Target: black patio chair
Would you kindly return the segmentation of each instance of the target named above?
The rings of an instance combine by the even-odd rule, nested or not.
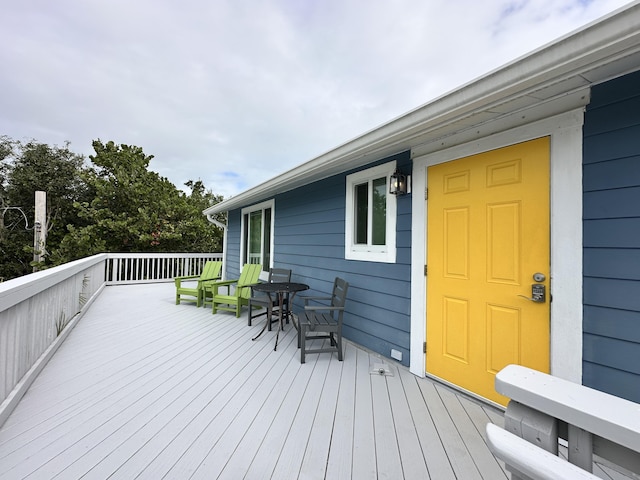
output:
[[[298,346],[301,350],[301,363],[305,363],[305,355],[311,353],[337,352],[339,361],[343,361],[342,344],[342,328],[344,307],[349,284],[343,279],[336,277],[334,283],[331,297],[313,296],[302,297],[305,303],[304,310],[299,316]],[[329,339],[331,345],[320,348],[308,349],[305,343],[318,339]],[[311,302],[322,303],[326,304],[310,305]]]
[[[252,291],[252,295],[249,300],[248,326],[251,326],[253,319],[266,315],[269,320],[268,325],[268,330],[271,330],[271,320],[275,313],[279,313],[277,309],[279,308],[278,300],[277,296],[273,297],[270,303],[268,294]],[[273,268],[269,271],[268,283],[277,283],[290,282],[291,276],[291,269]],[[288,298],[284,298],[283,308],[288,311]],[[254,309],[258,309],[260,313],[255,314]]]

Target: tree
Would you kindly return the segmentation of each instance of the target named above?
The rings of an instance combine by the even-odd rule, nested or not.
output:
[[[202,213],[207,208],[223,200],[223,196],[213,194],[211,190],[207,190],[201,180],[194,181],[190,180],[184,184],[191,190],[190,195],[185,198],[187,209],[181,228],[183,235],[183,251],[188,252],[221,252],[223,247],[222,242],[222,233],[219,228],[210,223]],[[224,223],[224,218],[221,218],[222,214],[218,214],[217,221]]]
[[[9,166],[8,159],[13,154],[13,144],[12,140],[2,135],[0,138],[0,249],[5,235],[5,229],[4,218],[6,211],[7,206],[8,208],[6,188],[8,171]]]
[[[201,180],[190,181],[185,184],[190,190],[189,194],[182,192],[166,179],[147,169],[153,156],[146,156],[140,147],[93,141],[94,153],[86,163],[85,157],[72,153],[67,143],[62,147],[53,147],[33,141],[24,144],[0,135],[0,281],[32,272],[34,200],[35,190],[47,191],[47,250],[44,261],[37,267],[44,268],[102,252],[218,252],[222,250],[222,232],[205,218],[201,211],[223,199],[206,189]]]
[[[69,231],[56,254],[58,263],[102,252],[197,252],[220,251],[220,233],[208,223],[202,214],[202,206],[207,207],[217,199],[212,193],[206,192],[201,182],[187,182],[192,189],[191,195],[187,196],[166,179],[147,169],[153,156],[147,156],[140,147],[107,143],[97,140],[93,142],[95,154],[89,157],[93,165],[85,173],[85,181],[94,196],[92,200],[75,204],[80,216],[87,224],[81,227],[69,226]]]
[[[73,206],[73,202],[83,200],[87,193],[81,175],[84,159],[81,155],[73,153],[67,143],[62,147],[44,145],[33,140],[26,143],[12,140],[7,137],[0,137],[0,144],[0,192],[3,221],[0,225],[0,250],[3,260],[0,266],[0,277],[11,278],[32,272],[34,201],[35,191],[39,190],[47,192],[47,246],[57,246],[67,233],[66,224],[82,224]],[[45,259],[40,268],[44,267],[49,263],[45,251]]]

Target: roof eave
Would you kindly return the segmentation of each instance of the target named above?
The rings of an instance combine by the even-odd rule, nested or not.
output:
[[[518,107],[518,99],[527,99],[529,105],[548,102],[552,100],[544,90],[551,91],[557,97],[565,96],[575,91],[627,73],[640,64],[640,0],[631,4],[581,29],[456,89],[296,167],[205,210],[204,214],[218,213],[249,205],[309,183],[364,165],[377,158],[407,150],[440,137],[450,135],[460,128],[461,120],[477,117],[479,123],[487,121],[481,114],[491,112],[493,120],[512,114]],[[473,128],[472,121],[464,124],[464,129]]]

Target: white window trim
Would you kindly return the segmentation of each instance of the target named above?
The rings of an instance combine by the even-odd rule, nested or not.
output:
[[[255,211],[271,208],[271,226],[269,234],[270,236],[271,254],[270,259],[270,265],[266,266],[268,270],[273,267],[274,261],[274,240],[275,218],[275,200],[273,199],[241,209],[241,246],[239,267],[242,271],[243,264],[243,260],[246,256],[245,233],[246,226],[244,221],[245,215]],[[268,272],[264,271],[265,266],[263,264],[263,270],[260,275],[261,279],[266,280],[268,277]]]
[[[389,178],[396,168],[396,161],[387,163],[348,175],[346,179],[345,238],[345,259],[352,260],[392,263],[396,263],[396,233],[397,201],[396,196],[387,192],[386,217],[386,246],[363,246],[354,244],[355,207],[354,200],[354,189],[356,185],[375,179],[383,177],[387,177],[387,190],[389,186]]]

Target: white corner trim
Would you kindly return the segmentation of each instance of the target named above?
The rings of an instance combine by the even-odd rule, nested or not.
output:
[[[553,297],[551,304],[551,343],[550,347],[551,359],[551,374],[575,383],[582,384],[583,332],[583,285],[582,174],[582,124],[556,130],[551,137],[551,255],[551,277],[550,292]]]
[[[422,346],[426,338],[426,279],[424,275],[424,266],[426,262],[426,236],[427,212],[424,192],[426,191],[426,170],[428,163],[428,157],[422,157],[414,162],[412,172],[412,206],[411,251],[411,308],[410,331],[410,354],[409,365],[411,373],[421,377],[425,377],[426,359]]]

